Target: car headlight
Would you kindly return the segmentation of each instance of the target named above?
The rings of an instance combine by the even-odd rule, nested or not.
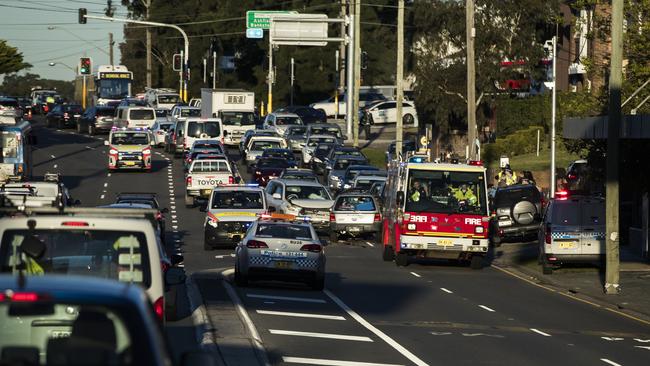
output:
[[[408,224],[407,227],[408,230],[416,230],[416,224]]]
[[[322,160],[318,159],[320,158],[314,157],[313,158],[314,162],[318,163],[322,163]]]
[[[335,181],[339,181],[340,178],[338,176],[334,175],[333,175],[329,178],[331,178],[331,180]]]
[[[207,219],[206,223],[211,226],[215,228],[218,227],[218,221],[214,220],[210,218],[207,218]]]
[[[480,234],[484,233],[484,228],[481,226],[476,226],[475,229],[475,233]]]
[[[347,189],[349,189],[351,186],[348,184],[344,184],[344,188]]]

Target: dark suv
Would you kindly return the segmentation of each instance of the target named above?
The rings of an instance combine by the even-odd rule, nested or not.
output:
[[[536,235],[540,225],[543,206],[543,199],[541,194],[535,185],[529,184],[521,184],[519,185],[513,185],[497,189],[491,201],[492,218],[490,229],[492,244],[499,245],[504,239],[513,238],[524,238],[530,236]]]

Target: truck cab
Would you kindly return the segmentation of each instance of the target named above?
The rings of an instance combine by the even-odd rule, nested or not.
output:
[[[245,132],[255,128],[257,117],[255,112],[254,93],[239,89],[202,89],[202,96],[200,105],[202,118],[219,118],[222,122],[223,127],[224,145],[237,146]]]

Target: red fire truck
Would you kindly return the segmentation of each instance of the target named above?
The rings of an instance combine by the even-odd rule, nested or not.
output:
[[[470,261],[472,269],[480,269],[483,265],[483,260],[488,251],[488,236],[489,218],[486,176],[486,171],[479,161],[466,164],[420,163],[392,161],[390,164],[387,183],[381,240],[384,247],[383,257],[384,261],[395,261],[398,266],[407,266],[411,257],[437,258]]]

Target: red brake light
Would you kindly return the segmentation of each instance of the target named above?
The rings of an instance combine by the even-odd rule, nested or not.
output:
[[[234,184],[234,177],[230,176],[228,178],[228,184]]]
[[[335,222],[336,220],[335,215],[334,213],[330,213],[330,220],[331,222]]]
[[[547,224],[545,228],[545,243],[547,244],[551,244],[552,242],[551,229],[551,225],[549,224]]]
[[[192,177],[190,176],[189,175],[186,179],[186,184],[187,186],[191,186],[192,184]]]
[[[11,295],[11,301],[18,302],[35,302],[35,301],[39,300],[39,298],[38,294],[29,292],[16,292]]]
[[[86,222],[78,221],[65,221],[67,222],[62,222],[62,226],[82,227],[86,227],[90,225]]]
[[[63,116],[65,117],[63,118],[68,118],[69,116],[69,115],[66,111]]]
[[[163,217],[161,212],[157,212],[156,215],[156,220],[161,220]]]
[[[154,310],[158,319],[162,321],[164,316],[164,298],[160,297],[153,303]]]
[[[569,179],[575,179],[578,177],[574,174],[568,174],[567,177]]]
[[[167,272],[166,271],[170,268],[170,266],[167,262],[161,261],[161,269],[163,274]]]
[[[268,248],[268,245],[264,242],[256,240],[249,240],[246,245],[249,248],[257,249],[262,248]]]
[[[567,191],[563,190],[556,192],[555,197],[558,200],[567,200],[569,195],[569,194]]]
[[[480,160],[470,160],[468,163],[469,165],[474,166],[483,166],[483,162]]]
[[[377,213],[374,216],[374,222],[379,222],[383,219],[381,219],[381,214]]]
[[[322,251],[322,246],[318,244],[305,244],[307,245],[303,245],[300,249],[302,251],[306,251],[318,253]]]

